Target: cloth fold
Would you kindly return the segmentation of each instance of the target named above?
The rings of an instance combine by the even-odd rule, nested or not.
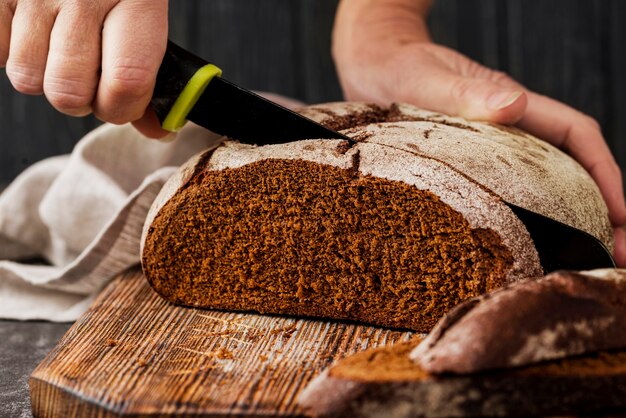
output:
[[[189,123],[178,135],[176,141],[165,143],[145,138],[129,125],[119,126],[105,124],[87,135],[79,142],[70,156],[53,157],[38,163],[25,170],[0,196],[0,318],[26,320],[43,319],[62,322],[75,320],[85,311],[97,293],[111,278],[138,263],[141,231],[149,207],[165,182],[178,166],[200,151],[218,145],[220,137]]]

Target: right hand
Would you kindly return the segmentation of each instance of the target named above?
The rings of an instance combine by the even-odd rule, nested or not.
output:
[[[138,129],[149,136],[158,137],[168,134],[160,128],[155,116],[148,108],[154,86],[157,72],[164,54],[167,42],[167,24],[168,0],[0,0],[0,68],[6,67],[7,76],[16,90],[24,94],[39,95],[44,94],[53,107],[68,115],[83,116],[93,112],[95,116],[104,121],[119,124],[134,122]]]

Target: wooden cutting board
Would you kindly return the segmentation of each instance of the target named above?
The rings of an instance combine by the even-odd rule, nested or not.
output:
[[[268,416],[289,417],[306,415],[296,404],[297,396],[311,378],[335,360],[366,348],[408,339],[412,333],[338,322],[202,310],[173,306],[159,297],[150,287],[138,268],[119,276],[104,289],[92,306],[75,324],[30,376],[30,389],[33,414],[37,417],[204,416],[233,416],[237,417]]]

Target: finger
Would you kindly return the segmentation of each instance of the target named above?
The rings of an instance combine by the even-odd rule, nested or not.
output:
[[[100,119],[115,123],[123,123],[139,119],[143,116],[151,97],[158,69],[165,51],[167,40],[167,0],[137,0],[121,2],[110,12],[105,21],[103,31],[102,72],[94,107],[94,112]]]
[[[416,87],[411,90],[404,89],[408,96],[402,99],[418,106],[448,114],[461,116],[473,120],[484,120],[497,123],[508,124],[516,123],[524,114],[527,102],[526,95],[522,89],[502,86],[495,82],[487,79],[461,76],[446,70],[437,69],[433,71],[415,73],[414,79],[404,80],[403,85],[411,85]]]
[[[100,41],[101,21],[105,13],[97,8],[98,2],[77,2],[71,7],[66,7],[60,10],[51,33],[49,51],[44,79],[44,92],[48,100],[55,108],[64,113],[75,116],[83,116],[91,112],[91,104],[95,96],[99,76],[100,56]]]
[[[144,114],[140,119],[133,121],[133,126],[140,132],[144,135],[149,138],[157,139],[161,139],[170,134],[171,133],[161,128],[160,123],[154,111],[151,107],[147,107]]]
[[[590,160],[588,171],[597,184],[608,207],[610,220],[613,226],[621,226],[625,224],[626,220],[626,208],[624,204],[624,198],[621,172],[618,166],[615,162],[612,156],[598,156],[596,161]],[[581,157],[578,156],[574,158],[580,161]]]
[[[466,78],[458,78],[449,85],[450,103],[456,107],[456,114],[471,120],[483,120],[505,124],[513,124],[522,118],[527,104],[526,94],[521,90],[517,89],[505,88],[489,80]]]
[[[29,94],[43,94],[43,79],[48,51],[49,39],[50,32],[55,18],[55,10],[51,8],[50,2],[42,2],[31,0],[18,2],[11,25],[12,30],[11,35],[8,59],[6,65],[6,72],[8,77],[15,89],[22,93]]]
[[[8,4],[0,3],[0,68],[5,68],[8,57],[10,41],[11,24],[13,17],[13,13]]]
[[[408,85],[405,80],[397,80],[400,91],[407,91],[430,108],[435,105],[438,111],[475,120],[483,120],[505,124],[514,124],[523,116],[526,106],[525,89],[504,73],[491,70],[460,54],[449,49],[430,45],[421,45],[405,58],[413,60],[405,63],[407,68],[414,67],[413,78]],[[414,89],[406,89],[407,85],[414,86]]]
[[[622,184],[622,177],[619,167],[615,161],[597,123],[587,116],[562,103],[535,93],[528,93],[529,103],[525,114],[518,124],[521,128],[551,143],[567,152],[586,169],[596,182],[608,207],[610,220],[614,226],[620,226],[626,224],[626,208]]]
[[[621,227],[619,227],[614,229],[615,242],[614,255],[615,262],[617,267],[622,268],[626,267],[626,231]]]

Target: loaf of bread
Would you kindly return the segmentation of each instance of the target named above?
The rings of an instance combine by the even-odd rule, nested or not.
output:
[[[301,113],[358,141],[354,144],[342,140],[314,139],[261,147],[228,141],[191,159],[166,185],[148,214],[142,242],[142,265],[148,281],[159,294],[173,303],[196,307],[357,320],[373,324],[427,331],[455,304],[519,280],[540,276],[542,271],[536,249],[524,225],[503,201],[546,215],[592,234],[612,249],[612,233],[605,206],[594,182],[576,162],[555,148],[516,129],[462,120],[416,109],[407,105],[395,105],[387,109],[356,103],[338,103],[308,107]]]
[[[584,273],[560,272],[551,274],[540,280],[518,283],[483,297],[464,302],[442,319],[425,340],[415,339],[409,342],[362,352],[342,360],[312,381],[300,397],[300,403],[316,415],[345,417],[500,416],[520,416],[579,415],[626,411],[626,328],[625,324],[626,288],[626,271],[598,270]]]

